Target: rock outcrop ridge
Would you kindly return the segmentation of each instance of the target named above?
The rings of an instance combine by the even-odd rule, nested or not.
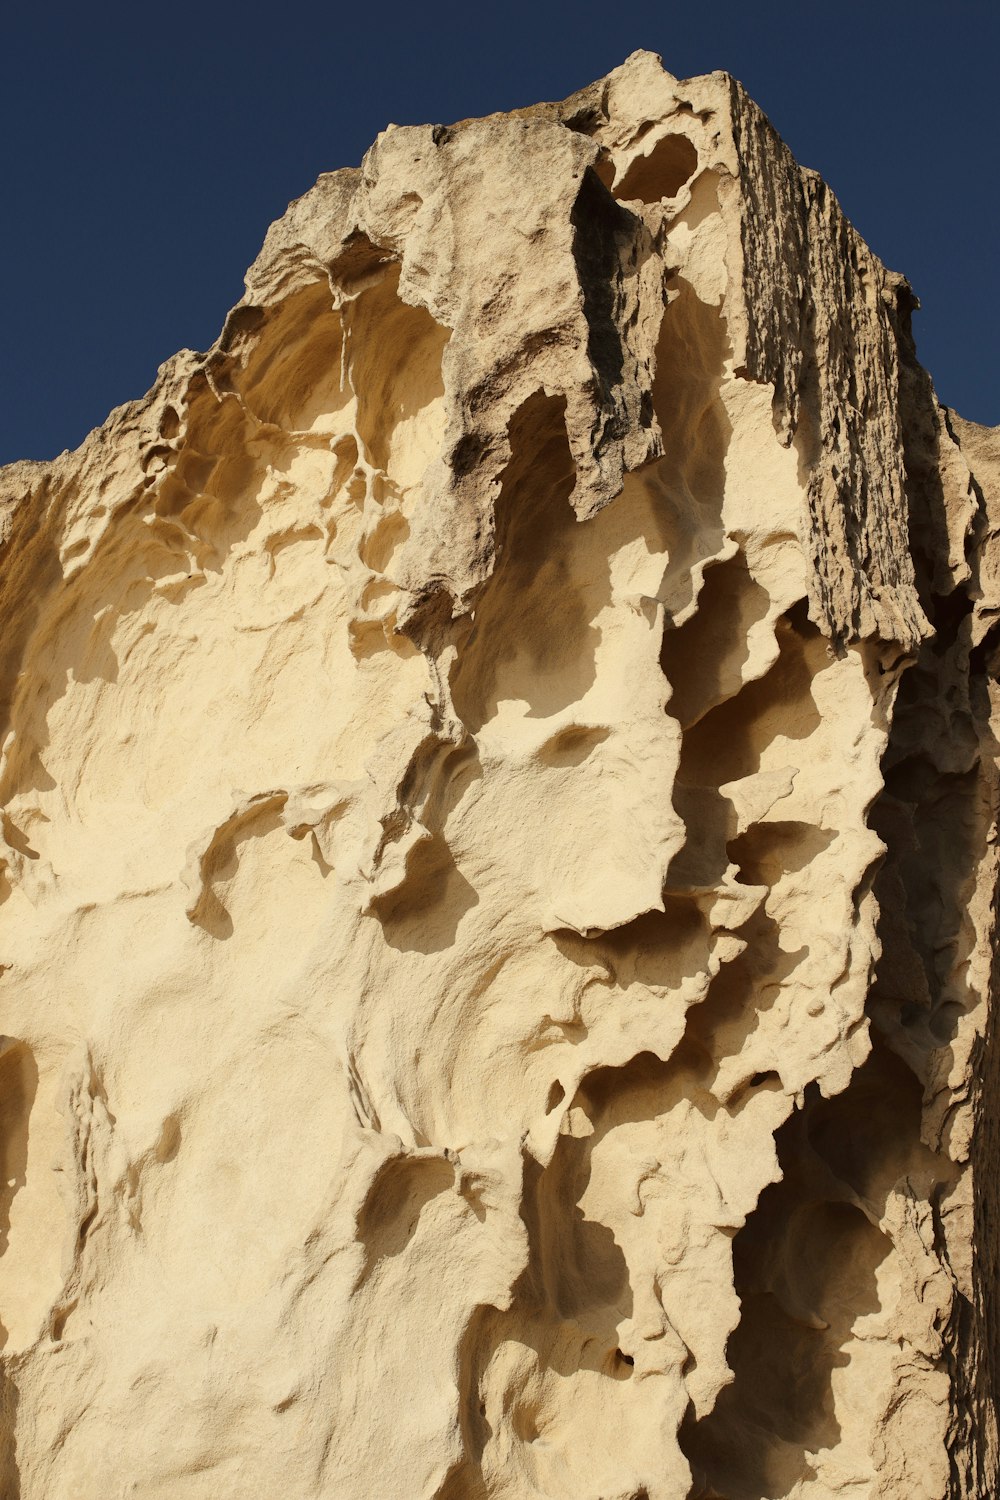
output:
[[[146,399],[120,409],[74,453],[0,471],[2,741],[0,879],[0,1289],[3,1494],[28,1500],[208,1500],[261,1493],[296,1500],[720,1500],[985,1497],[997,1489],[999,1048],[995,1017],[1000,438],[941,407],[913,352],[910,287],[874,257],[822,181],[797,165],[762,113],[724,73],[680,82],[640,52],[571,100],[447,127],[387,128],[358,168],[326,175],[272,227],[216,346],[169,360]]]

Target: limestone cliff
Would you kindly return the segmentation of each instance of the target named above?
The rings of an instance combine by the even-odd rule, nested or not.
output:
[[[649,53],[565,102],[451,126],[386,129],[359,168],[326,175],[272,227],[215,347],[169,360],[147,398],[120,409],[74,453],[0,472],[2,726],[0,1198],[3,1495],[28,1500],[369,1500],[718,1500],[987,1497],[997,1484],[1000,1043],[995,1012],[1000,441],[941,408],[912,350],[909,286],[880,265],[817,176],[799,168],[760,111],[724,73],[679,82]]]

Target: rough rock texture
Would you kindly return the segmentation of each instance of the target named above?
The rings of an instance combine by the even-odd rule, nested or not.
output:
[[[823,182],[797,165],[760,111],[724,73],[680,82],[641,52],[569,101],[447,127],[388,128],[357,169],[326,175],[274,226],[214,349],[175,357],[145,400],[120,409],[74,453],[0,473],[3,754],[0,1284],[3,1496],[29,1500],[312,1500],[717,1500],[987,1497],[997,1484],[1000,1039],[996,1037],[997,805],[994,631],[1000,615],[1000,436],[941,409],[912,349],[910,288],[870,253]]]

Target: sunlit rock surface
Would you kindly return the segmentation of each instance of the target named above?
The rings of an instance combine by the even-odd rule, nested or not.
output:
[[[872,256],[821,179],[798,167],[761,112],[726,74],[678,82],[647,52],[567,101],[446,127],[387,128],[360,167],[326,175],[275,224],[214,349],[169,360],[146,399],[119,410],[73,454],[1,472],[3,761],[0,1280],[3,1496],[23,1500],[382,1500],[718,1500],[985,1497],[995,1492],[1000,1061],[993,1014],[997,863],[994,627],[1000,615],[1000,444],[939,406],[912,348],[910,287]]]

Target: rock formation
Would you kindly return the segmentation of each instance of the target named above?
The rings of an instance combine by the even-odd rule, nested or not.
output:
[[[358,168],[327,174],[272,227],[215,347],[169,360],[147,398],[120,409],[74,453],[0,473],[3,748],[0,1312],[3,1328],[0,1470],[10,1500],[314,1500],[718,1500],[987,1497],[997,1484],[999,1055],[994,998],[998,804],[994,658],[1000,603],[1000,436],[943,410],[913,352],[909,285],[878,263],[820,178],[797,165],[762,113],[724,73],[678,82],[647,52],[567,101],[445,127],[387,128]]]

